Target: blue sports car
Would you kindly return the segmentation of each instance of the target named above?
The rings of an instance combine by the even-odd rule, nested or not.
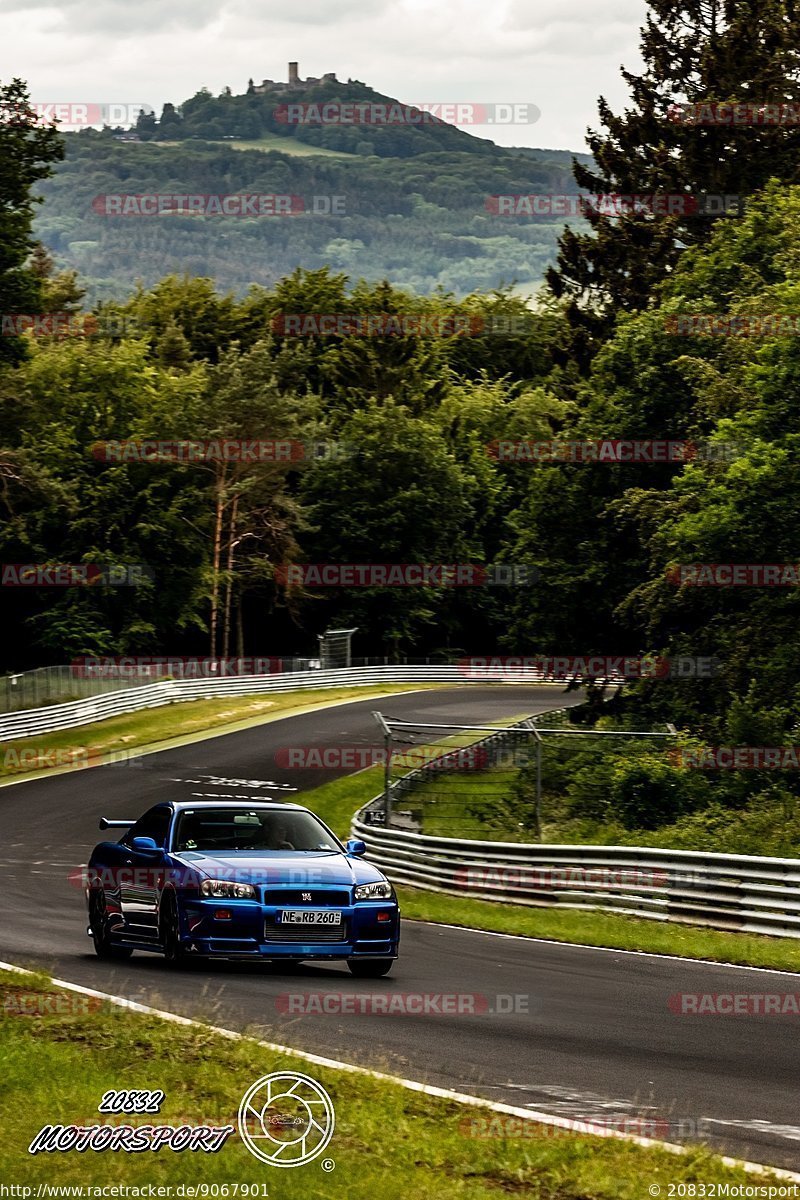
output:
[[[100,842],[91,855],[85,879],[89,921],[88,932],[101,959],[122,959],[136,950],[160,952],[175,965],[199,957],[287,961],[344,959],[355,976],[379,977],[389,973],[399,948],[399,909],[392,886],[378,869],[361,859],[366,847],[360,840],[342,844],[325,824],[306,808],[289,803],[208,801],[158,803],[137,821],[101,819],[100,828],[126,828],[119,842]]]

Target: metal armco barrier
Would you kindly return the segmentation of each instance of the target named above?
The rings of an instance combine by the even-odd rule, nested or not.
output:
[[[355,813],[350,835],[366,842],[368,858],[396,883],[459,896],[536,907],[559,907],[602,911],[730,931],[800,938],[800,860],[628,846],[533,844],[438,837],[385,825],[385,798],[382,793]],[[526,729],[561,717],[566,710],[551,710],[500,730],[475,745],[513,739]],[[393,796],[401,797],[437,766],[435,760],[411,771],[391,785]]]
[[[731,931],[800,937],[800,860],[620,846],[520,844],[435,837],[372,825],[367,818],[373,801],[355,814],[351,836],[365,840],[369,859],[394,882],[454,895],[524,905],[592,909]]]
[[[236,676],[220,679],[194,679],[166,680],[71,702],[15,712],[0,716],[0,742],[76,727],[115,716],[183,701],[241,696],[306,689],[378,685],[388,683],[448,683],[461,685],[486,684],[487,680],[467,678],[462,667],[455,665],[413,665],[407,664],[303,671],[266,675]],[[550,685],[563,691],[568,681],[549,677],[533,668],[526,668],[503,682]],[[622,683],[622,677],[609,679],[613,683]]]

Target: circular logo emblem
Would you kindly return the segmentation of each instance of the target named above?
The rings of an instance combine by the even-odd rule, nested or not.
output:
[[[271,1074],[260,1079],[248,1089],[239,1107],[238,1126],[240,1136],[250,1152],[261,1161],[277,1167],[301,1166],[313,1160],[328,1146],[336,1126],[333,1104],[324,1088],[313,1079],[297,1072],[285,1071]]]

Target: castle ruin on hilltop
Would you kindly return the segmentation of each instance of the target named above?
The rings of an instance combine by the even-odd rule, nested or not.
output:
[[[309,77],[305,80],[301,80],[299,76],[299,64],[291,61],[288,65],[288,82],[283,82],[266,79],[258,86],[254,88],[255,93],[260,94],[271,92],[288,92],[301,87],[328,82],[338,82],[334,72],[325,73],[321,78],[315,77]]]

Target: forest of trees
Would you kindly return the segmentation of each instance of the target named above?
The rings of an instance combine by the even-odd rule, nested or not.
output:
[[[0,339],[0,553],[4,562],[146,562],[154,577],[138,589],[0,590],[6,670],[91,654],[308,653],[325,627],[358,626],[357,654],[641,654],[714,656],[719,667],[711,679],[645,681],[630,693],[637,720],[668,720],[716,743],[775,745],[791,739],[800,715],[799,588],[676,586],[675,566],[694,563],[790,563],[797,560],[800,427],[800,185],[796,180],[796,128],[681,128],[679,140],[658,107],[664,97],[795,101],[799,28],[788,3],[702,3],[650,3],[644,75],[629,79],[634,100],[622,118],[601,106],[602,128],[591,144],[605,190],[737,191],[746,196],[745,212],[686,230],[678,218],[649,215],[594,221],[596,242],[573,230],[564,235],[549,292],[532,309],[507,289],[420,295],[392,281],[361,281],[342,264],[311,265],[234,295],[188,267],[98,309],[98,327],[78,335]],[[0,312],[19,311],[20,294],[41,311],[81,311],[83,280],[57,270],[33,237],[26,188],[58,159],[59,144],[24,119],[0,132],[15,151],[0,172],[0,192],[16,205],[15,254],[0,269]],[[278,567],[288,563],[498,563],[534,565],[539,579],[525,587],[335,589],[285,587]],[[99,462],[92,447],[110,439],[208,439],[217,437],[311,439],[345,444],[348,454],[307,463]],[[667,439],[729,448],[682,463],[502,462],[490,449],[495,442],[553,440]],[[275,316],[294,313],[455,314],[482,319],[484,332],[461,336],[287,336]],[[779,785],[754,773],[715,795],[731,805],[779,804],[798,789],[785,771]],[[691,316],[750,317],[721,337],[689,326]],[[670,77],[655,96],[667,46],[677,45],[676,7],[681,9],[680,39],[694,54],[670,57]],[[67,171],[46,186],[99,191],[99,177],[72,178]],[[652,768],[663,794],[689,801],[662,763]],[[71,154],[116,157],[120,148],[97,137]],[[414,238],[400,221],[396,253],[413,258]],[[298,160],[276,160],[288,191]],[[138,230],[116,235],[135,261]],[[318,163],[327,187],[335,191],[338,166]],[[739,78],[736,93],[722,67],[734,57]],[[760,136],[769,137],[769,151],[753,153]]]
[[[517,282],[521,294],[535,291],[555,257],[563,217],[499,216],[486,208],[492,194],[575,193],[568,157],[539,152],[533,157],[512,154],[493,147],[494,154],[475,153],[483,143],[459,133],[467,147],[425,152],[411,158],[300,156],[277,149],[239,148],[232,142],[185,141],[168,146],[155,142],[141,144],[117,141],[110,130],[65,134],[66,161],[37,189],[44,199],[34,230],[63,267],[78,270],[90,301],[124,298],[139,280],[151,287],[167,272],[207,276],[222,289],[244,294],[250,283],[269,287],[299,266],[317,270],[327,265],[376,283],[386,278],[417,293],[430,294],[440,286],[459,295]],[[262,193],[300,196],[311,211],[314,196],[340,197],[341,212],[275,217],[176,214],[140,218],[101,215],[92,204],[98,196],[117,195]]]

